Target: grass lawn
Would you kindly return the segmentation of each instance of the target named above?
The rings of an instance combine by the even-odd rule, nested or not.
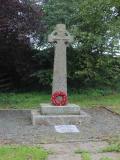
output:
[[[17,147],[13,146],[1,146],[0,149],[0,160],[46,160],[47,156],[48,158],[48,153],[44,150],[40,148],[34,147],[18,146]]]
[[[39,107],[39,104],[42,103],[49,103],[50,101],[50,95],[45,93],[35,92],[29,92],[27,93],[0,93],[0,109],[28,109],[35,108]],[[87,107],[105,106],[109,106],[109,108],[110,108],[119,113],[120,113],[120,93],[116,93],[104,94],[100,92],[96,92],[95,90],[92,90],[90,91],[78,94],[72,94],[72,92],[69,96],[69,101],[70,103],[74,103],[79,105],[84,108]]]

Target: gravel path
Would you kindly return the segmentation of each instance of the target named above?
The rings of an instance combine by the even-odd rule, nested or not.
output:
[[[112,158],[112,160],[120,160],[120,153],[111,152],[107,153],[108,152],[104,153],[99,153],[103,148],[108,146],[108,143],[104,141],[100,141],[102,142],[79,142],[67,143],[51,144],[45,144],[41,146],[48,150],[52,151],[53,155],[52,153],[48,158],[48,160],[82,160],[81,155],[82,154],[75,154],[76,151],[80,150],[84,150],[89,152],[92,160],[99,160],[104,157]]]
[[[11,110],[7,111],[1,110],[0,113],[0,144],[32,144],[30,145],[36,144],[47,143],[66,142],[70,142],[89,141],[104,140],[117,135],[120,135],[120,116],[118,115],[113,114],[105,109],[101,108],[96,108],[98,109],[88,109],[84,110],[87,112],[91,115],[92,119],[90,124],[88,124],[81,126],[76,126],[80,129],[80,133],[65,134],[56,133],[54,129],[54,126],[49,127],[45,126],[32,126],[30,116],[30,112],[29,110],[25,111],[16,110],[16,111]]]

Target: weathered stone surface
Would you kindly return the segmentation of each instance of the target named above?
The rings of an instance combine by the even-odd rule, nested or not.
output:
[[[51,104],[48,104],[44,103],[39,105],[42,106],[40,108],[41,114],[48,115],[80,115],[80,106],[73,104],[68,104],[65,106],[55,106]]]
[[[65,147],[70,151],[69,146],[70,147],[75,150],[80,148],[87,151],[88,145],[81,145],[81,142],[97,141],[102,140],[111,140],[111,137],[115,137],[120,135],[120,116],[117,115],[103,108],[87,108],[83,110],[91,116],[91,122],[88,124],[77,125],[77,127],[80,131],[80,132],[76,134],[72,133],[62,134],[56,132],[54,128],[54,126],[33,126],[31,122],[30,115],[30,110],[25,110],[25,114],[23,110],[21,111],[23,112],[16,110],[0,110],[0,145],[3,144],[14,144],[33,145],[37,145],[45,143],[57,143],[61,144],[63,142],[65,146],[65,142],[70,142],[70,144],[73,142],[80,142],[79,145],[74,144],[76,145],[73,146],[69,145]],[[99,145],[100,144],[96,144],[94,147],[91,143],[90,147],[91,146],[89,150],[94,152],[97,145],[98,147]],[[102,147],[101,148],[105,147],[100,145]],[[56,149],[58,148],[56,145]]]
[[[65,91],[63,92],[67,93],[67,77],[66,56],[66,49],[67,45],[73,41],[73,37],[71,36],[70,35],[68,31],[66,31],[66,26],[63,24],[58,24],[55,29],[51,34],[50,36],[49,34],[48,41],[51,42],[55,42],[55,48],[54,65],[53,78],[52,93],[54,93],[56,91]]]
[[[86,123],[90,122],[91,117],[86,113],[82,111],[81,110],[79,115],[42,115],[39,110],[32,110],[31,112],[32,124],[35,125],[68,125],[72,124],[77,125],[83,122]]]

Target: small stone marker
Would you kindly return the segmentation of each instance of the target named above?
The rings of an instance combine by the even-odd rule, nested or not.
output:
[[[57,24],[55,29],[48,37],[48,41],[50,42],[54,42],[55,44],[55,49],[54,64],[53,81],[52,90],[52,94],[56,92],[57,91],[62,91],[66,93],[67,96],[67,75],[66,58],[66,49],[67,45],[73,41],[73,38],[66,29],[66,28],[65,24]]]
[[[56,132],[61,133],[79,133],[79,132],[78,128],[74,125],[56,125],[55,127],[54,125]]]

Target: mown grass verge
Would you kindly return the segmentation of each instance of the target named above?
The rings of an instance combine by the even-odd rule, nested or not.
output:
[[[46,160],[48,156],[48,152],[40,148],[36,147],[19,146],[0,146],[0,160]]]
[[[107,93],[99,91],[94,90],[90,90],[88,91],[79,93],[70,93],[69,96],[69,101],[70,103],[74,103],[79,105],[83,108],[90,107],[104,106],[108,107],[109,105],[109,108],[114,110],[116,112],[120,113],[120,93]],[[29,92],[27,93],[0,93],[0,109],[28,109],[35,108],[39,107],[39,104],[42,103],[50,103],[50,96],[52,95],[48,94],[39,92]]]

